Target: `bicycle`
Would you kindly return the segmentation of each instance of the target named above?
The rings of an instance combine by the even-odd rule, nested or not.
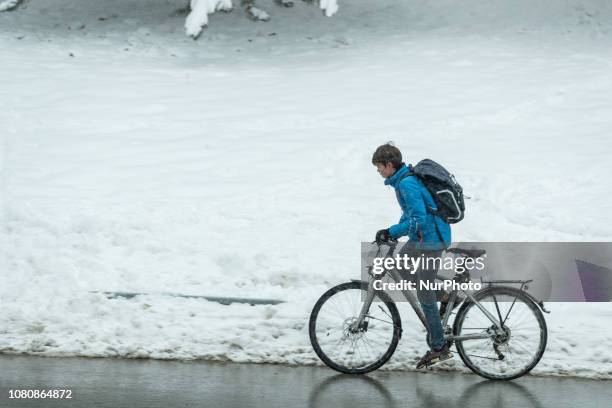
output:
[[[459,290],[455,289],[450,292],[446,311],[441,319],[448,347],[454,345],[463,363],[473,372],[485,378],[495,380],[511,380],[526,374],[537,365],[545,351],[547,340],[547,329],[543,312],[549,313],[544,304],[526,291],[531,280],[485,280],[481,279],[483,288],[473,293],[467,290],[460,290],[465,296],[459,303],[452,327],[448,324],[457,302]],[[387,292],[374,289],[374,281],[381,278],[374,274],[368,266],[369,280],[352,280],[333,287],[324,293],[314,306],[309,319],[309,335],[314,351],[325,364],[336,371],[349,374],[364,374],[380,368],[393,356],[402,334],[402,323],[397,307]],[[409,303],[427,331],[427,323],[413,290],[401,290],[401,294]],[[461,257],[474,259],[486,255],[486,250],[474,249],[449,248],[446,252]],[[455,267],[452,279],[460,283],[470,282],[470,269],[458,274]],[[393,256],[398,242],[392,240],[378,245],[378,257],[384,244],[390,247],[385,257]],[[397,269],[385,271],[397,283],[403,279]],[[449,280],[438,275],[437,280]],[[520,284],[519,288],[508,285]],[[426,339],[429,345],[429,334]]]

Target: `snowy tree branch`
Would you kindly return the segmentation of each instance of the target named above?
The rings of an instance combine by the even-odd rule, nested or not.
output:
[[[187,35],[196,38],[200,35],[202,31],[208,24],[208,15],[218,11],[231,11],[233,8],[232,0],[190,0],[190,5],[191,11],[187,17],[185,23],[185,31]],[[255,0],[241,0],[241,3],[246,9],[247,14],[251,19],[259,21],[266,21],[270,18],[269,14],[255,6]],[[336,13],[338,9],[338,0],[318,0],[319,8],[329,17]],[[293,6],[293,0],[276,0],[276,3],[286,7]],[[302,0],[313,4],[314,0]]]
[[[203,27],[207,26],[208,22],[208,14],[212,14],[216,11],[231,11],[233,8],[232,0],[191,0],[190,4],[191,10],[185,22],[185,26],[186,34],[192,37],[197,38],[201,32]]]
[[[3,0],[5,1],[0,1],[0,12],[5,11],[9,11],[17,7],[23,0]]]
[[[189,0],[190,12],[185,21],[185,31],[187,35],[196,38],[200,35],[202,31],[208,24],[208,15],[218,11],[223,11],[227,12],[231,11],[234,7],[232,0]],[[252,20],[263,21],[267,21],[270,17],[268,13],[256,7],[255,6],[255,0],[239,0],[246,10],[247,14]],[[302,0],[309,3],[318,2],[321,10],[329,17],[336,13],[338,9],[338,0]],[[0,0],[0,12],[12,10],[24,1],[22,0]],[[293,7],[293,0],[275,0],[276,3],[285,7]]]
[[[319,3],[320,9],[324,12],[327,17],[331,17],[332,16],[337,12],[338,8],[337,0],[320,0]]]

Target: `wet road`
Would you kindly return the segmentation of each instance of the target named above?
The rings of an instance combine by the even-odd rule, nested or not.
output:
[[[0,356],[0,407],[148,407],[354,407],[425,407],[429,408],[490,407],[500,408],[511,407],[608,407],[612,398],[612,381],[602,381],[561,378],[526,377],[510,382],[490,382],[474,375],[449,373],[376,372],[366,376],[352,376],[340,375],[326,368],[265,365],[138,360],[29,357],[23,356]],[[9,399],[8,389],[72,389],[72,400],[25,400]]]

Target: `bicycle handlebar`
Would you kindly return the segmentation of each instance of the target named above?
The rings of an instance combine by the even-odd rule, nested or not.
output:
[[[397,239],[393,238],[389,238],[388,240],[382,241],[379,244],[379,242],[375,240],[370,243],[375,244],[377,244],[379,247],[383,245],[389,245],[387,246],[392,247],[396,246],[399,241]]]

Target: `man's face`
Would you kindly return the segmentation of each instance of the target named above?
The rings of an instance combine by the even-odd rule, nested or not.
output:
[[[395,169],[392,164],[393,163],[387,163],[386,165],[379,163],[376,164],[376,165],[378,173],[384,178],[387,178],[393,175],[395,171]]]

